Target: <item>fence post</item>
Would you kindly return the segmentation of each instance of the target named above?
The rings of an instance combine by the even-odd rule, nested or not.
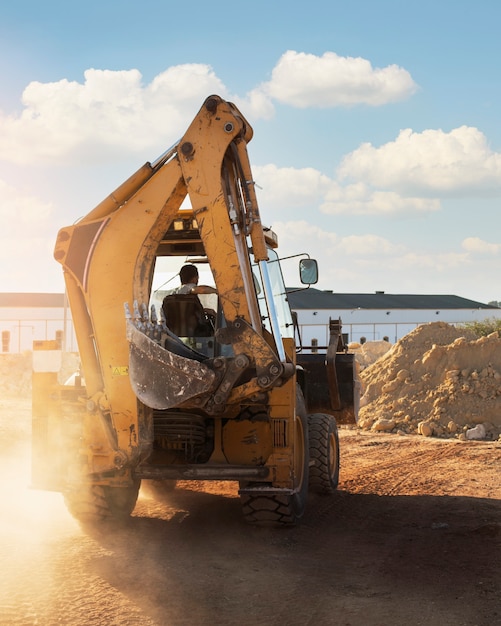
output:
[[[10,331],[2,331],[2,352],[9,352],[10,350]]]

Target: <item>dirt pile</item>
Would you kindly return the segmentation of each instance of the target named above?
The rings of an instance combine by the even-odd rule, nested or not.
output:
[[[362,429],[421,434],[425,436],[454,437],[465,439],[498,439],[501,432],[501,340],[496,333],[477,339],[470,331],[452,326],[442,322],[421,325],[397,342],[393,347],[375,362],[360,373],[363,387],[359,424]]]
[[[32,384],[33,354],[30,350],[23,353],[0,353],[0,394],[14,395],[24,397],[31,395]],[[61,353],[61,368],[58,374],[58,382],[62,384],[75,372],[79,369],[80,361],[77,353]]]
[[[32,363],[32,352],[26,352],[18,354],[4,353],[0,354],[0,393],[25,395],[31,393]]]
[[[378,359],[390,350],[392,346],[388,341],[384,341],[372,341],[361,344],[357,342],[353,342],[348,345],[349,351],[354,353],[357,362],[362,370],[374,363]]]

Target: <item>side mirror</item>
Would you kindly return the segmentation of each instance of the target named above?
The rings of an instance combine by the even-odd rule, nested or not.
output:
[[[318,265],[316,259],[303,259],[305,258],[299,260],[299,270],[301,283],[309,285],[318,283]]]

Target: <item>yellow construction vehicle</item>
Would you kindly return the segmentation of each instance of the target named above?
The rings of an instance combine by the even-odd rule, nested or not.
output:
[[[247,149],[253,130],[236,106],[216,96],[208,97],[181,140],[152,163],[147,163],[80,221],[59,231],[54,254],[62,268],[83,371],[70,385],[53,385],[44,401],[47,384],[34,383],[33,486],[62,492],[70,512],[82,522],[129,516],[135,507],[141,479],[173,482],[179,480],[238,480],[244,518],[253,523],[294,523],[303,515],[308,489],[330,494],[336,489],[339,473],[339,442],[336,421],[356,421],[358,385],[354,358],[343,345],[340,324],[331,322],[331,341],[326,354],[302,355],[282,276],[275,233],[262,225]],[[176,257],[180,265],[188,260],[210,269],[217,293],[211,307],[204,307],[197,293],[168,294],[160,300],[153,286],[154,271],[164,257]],[[317,263],[306,255],[298,255],[303,284],[314,284],[317,279]]]

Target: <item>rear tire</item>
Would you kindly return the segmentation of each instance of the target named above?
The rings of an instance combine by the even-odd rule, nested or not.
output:
[[[123,522],[129,518],[136,505],[140,486],[140,480],[136,479],[132,484],[126,487],[115,487],[99,485],[81,485],[77,487],[71,487],[64,492],[64,498],[66,506],[73,517],[83,524],[97,524],[112,520]]]
[[[339,448],[339,436],[335,418],[330,415],[317,413],[309,415],[309,441],[310,463],[309,482],[310,490],[317,493],[330,495],[334,493],[338,486],[340,461]]]
[[[308,424],[303,396],[299,386],[296,396],[296,417],[294,421],[294,481],[293,494],[273,494],[259,493],[258,486],[255,493],[245,493],[240,495],[243,513],[246,521],[252,524],[265,525],[292,525],[298,522],[304,513],[308,492],[309,455],[308,432]]]

